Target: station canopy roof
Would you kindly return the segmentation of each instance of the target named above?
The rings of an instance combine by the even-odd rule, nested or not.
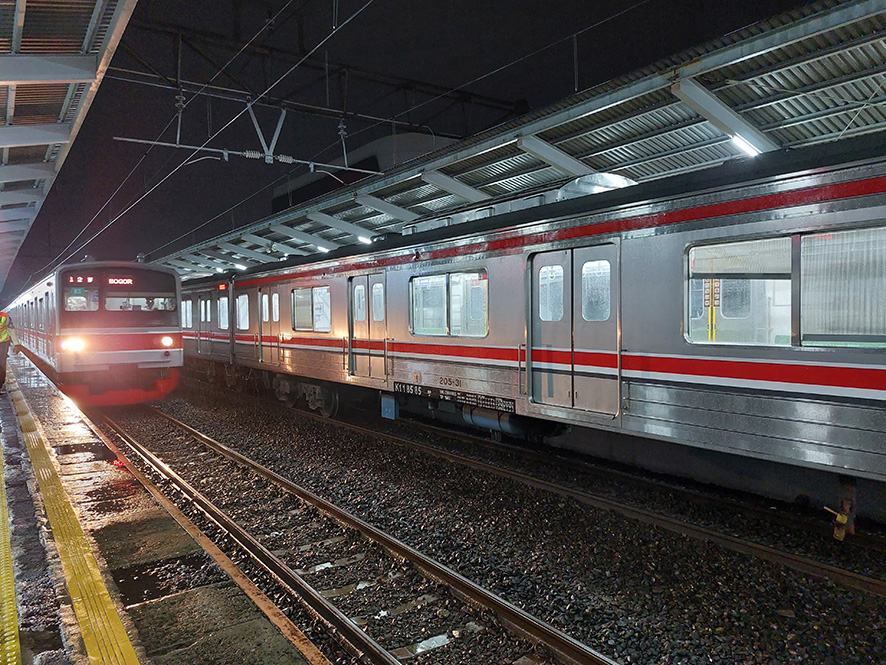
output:
[[[68,154],[136,4],[136,0],[80,0],[76,2],[60,2],[56,0],[0,0],[0,157],[0,291],[18,251]]]
[[[152,260],[177,269],[184,279],[276,262],[289,257],[327,251],[392,231],[401,233],[443,226],[552,201],[563,186],[589,193],[708,168],[768,151],[800,148],[886,129],[886,10],[881,0],[861,0],[852,2],[818,2],[762,22],[578,94],[457,143],[288,208],[221,236]]]

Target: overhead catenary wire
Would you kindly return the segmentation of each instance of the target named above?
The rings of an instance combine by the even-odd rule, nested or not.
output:
[[[351,138],[383,125],[399,122],[399,118],[469,86],[539,54],[564,42],[572,41],[582,34],[605,24],[644,5],[648,4],[650,0],[641,0],[632,5],[579,30],[474,78],[447,91],[422,102],[415,104],[391,117],[378,121],[347,135]],[[220,217],[285,179],[293,173],[295,168],[271,183],[263,186],[240,201],[229,207],[226,211],[215,216],[185,233],[153,249],[149,254],[153,254],[177,242],[194,232],[207,226]],[[339,133],[334,141],[314,154],[311,159],[315,160],[331,149],[343,146],[344,138],[341,134],[342,128],[340,123]],[[429,131],[434,134],[433,130],[428,126]]]
[[[245,107],[205,141],[199,149],[195,151],[147,191],[126,207],[97,232],[82,244],[79,248],[62,260],[66,260],[80,251],[87,245],[98,237],[184,166],[200,151],[238,119],[248,112],[256,100],[252,100]],[[369,0],[330,32],[316,45],[261,93],[255,99],[260,99],[266,95],[283,80],[302,64],[335,35],[369,7],[375,0]]]
[[[43,273],[52,266],[67,260],[80,251],[90,242],[98,236],[96,234],[63,259],[59,260],[77,241],[93,223],[140,167],[154,147],[150,145],[139,160],[86,225],[80,231],[56,257],[38,270],[31,273],[29,280],[37,273]],[[180,114],[203,90],[211,85],[236,59],[292,5],[295,0],[290,0],[272,17],[264,23],[260,29],[204,84],[202,88],[183,104],[181,109],[177,108],[176,113],[158,135],[157,142],[176,121]],[[98,233],[102,233],[124,213],[121,213]],[[171,158],[166,160],[161,168],[162,169],[170,162]],[[125,210],[131,209],[127,206]]]

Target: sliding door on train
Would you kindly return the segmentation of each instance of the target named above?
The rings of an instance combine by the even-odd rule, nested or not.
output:
[[[212,349],[212,330],[211,326],[212,300],[206,296],[198,296],[199,310],[199,321],[197,331],[197,352],[201,355],[211,355]]]
[[[259,288],[259,325],[260,359],[263,364],[277,365],[281,362],[280,351],[280,316],[279,293],[267,288]]]
[[[573,408],[613,416],[618,413],[619,399],[618,325],[618,248],[611,244],[548,252],[535,255],[532,260],[531,349],[529,356],[529,370],[532,400],[540,404]]]
[[[386,378],[386,308],[385,282],[383,273],[379,273],[350,278],[350,316],[349,371],[353,376],[381,379]]]

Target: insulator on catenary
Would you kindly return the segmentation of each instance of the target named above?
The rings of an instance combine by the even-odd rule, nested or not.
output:
[[[288,155],[275,155],[275,159],[279,162],[287,164],[291,164],[295,162],[295,158]]]
[[[264,157],[264,154],[258,151],[250,150],[245,150],[247,151],[242,151],[241,155],[246,158],[253,159],[260,159]]]

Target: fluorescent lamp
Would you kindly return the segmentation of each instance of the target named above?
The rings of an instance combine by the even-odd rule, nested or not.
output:
[[[358,238],[359,242],[363,243],[364,244],[372,244],[372,240],[370,238],[363,236],[359,236]]]
[[[761,151],[737,133],[732,138],[733,143],[749,156],[754,157],[760,154]]]
[[[244,265],[240,264],[234,264],[234,267],[239,270],[245,270],[248,268]]]

